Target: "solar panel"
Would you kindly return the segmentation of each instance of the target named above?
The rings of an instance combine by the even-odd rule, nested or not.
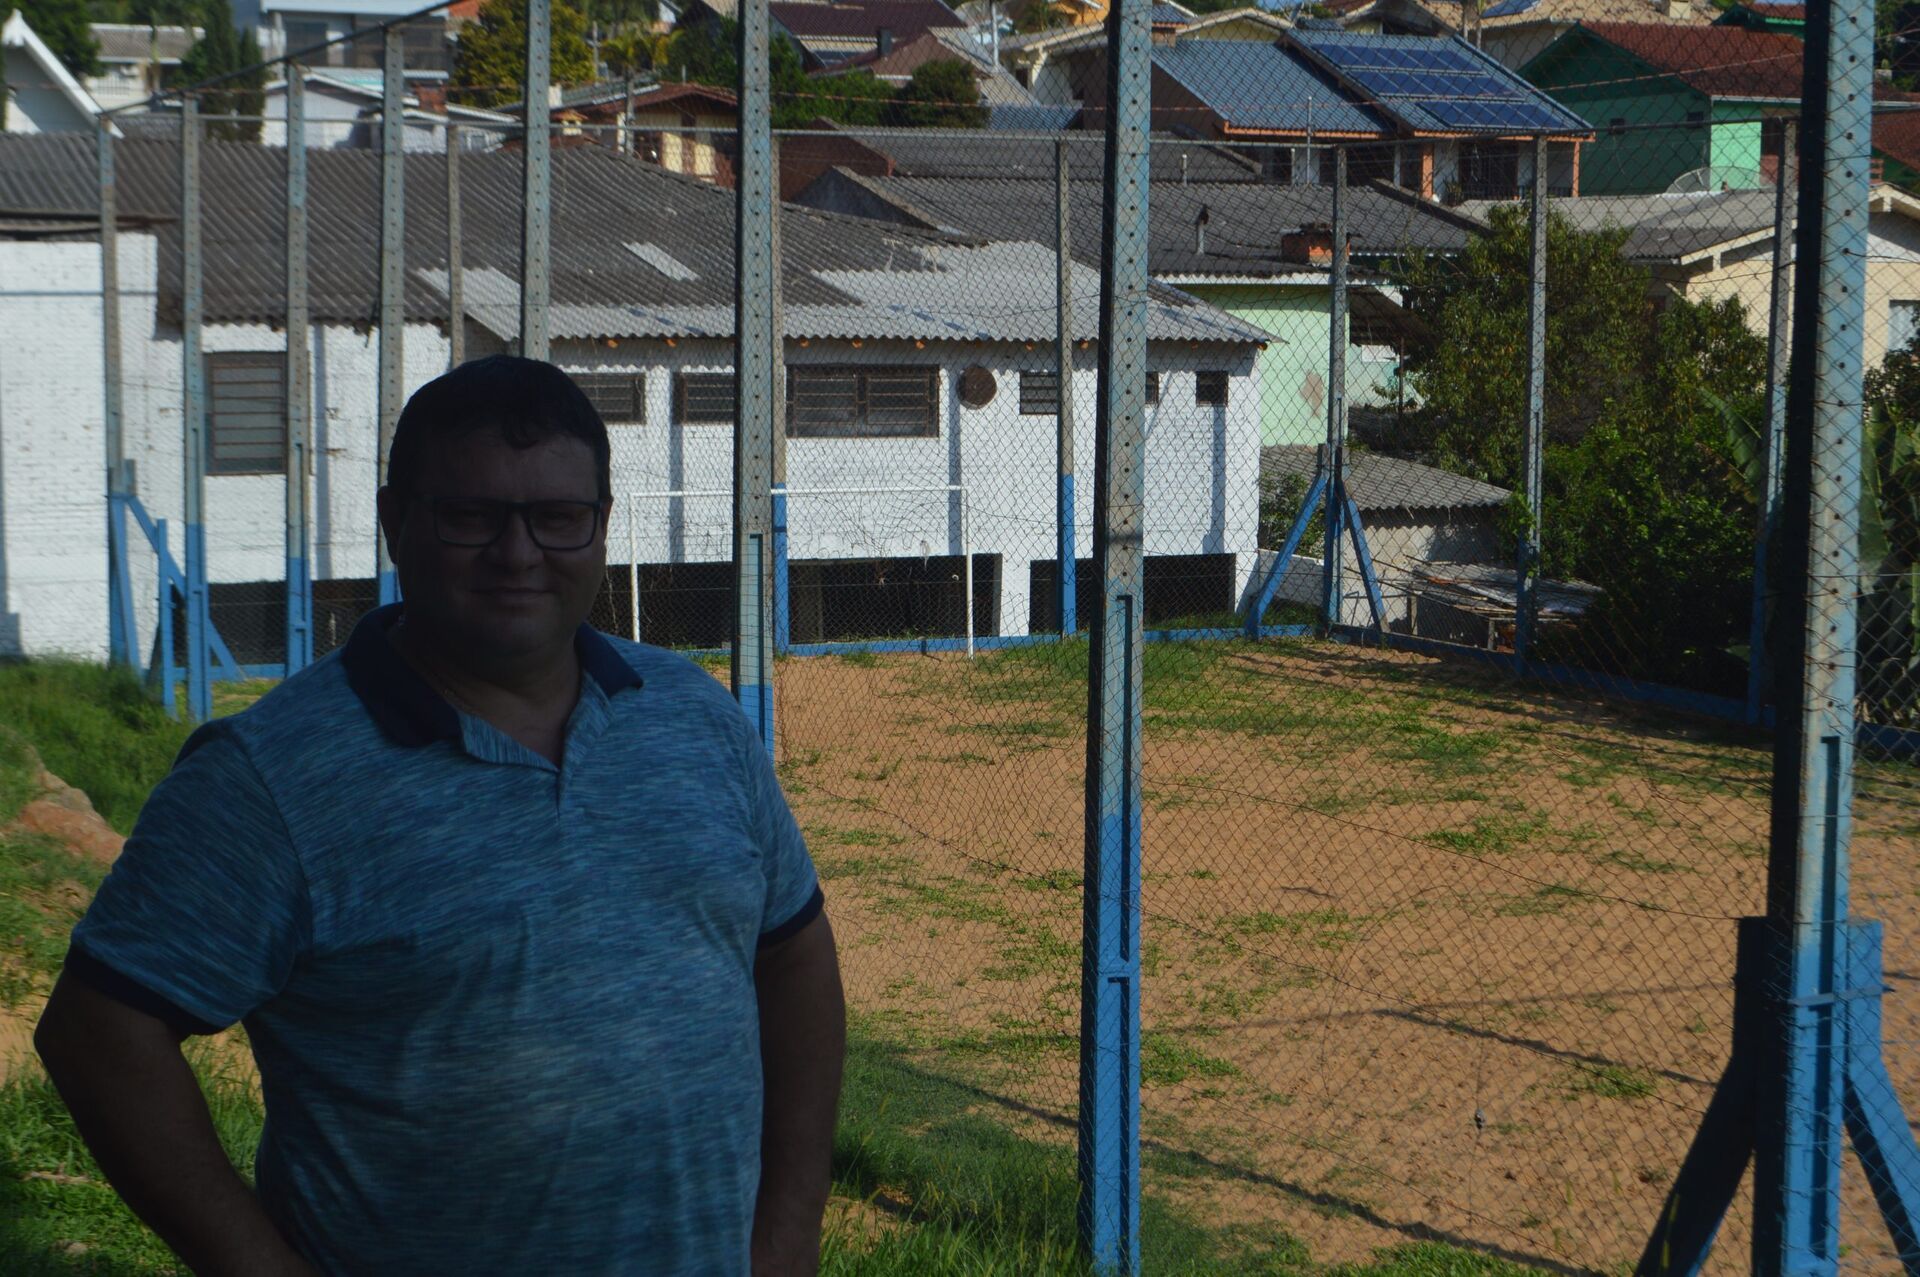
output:
[[[1530,86],[1510,76],[1456,40],[1403,37],[1324,39],[1296,34],[1298,43],[1334,68],[1340,75],[1418,127],[1448,130],[1534,132],[1568,130],[1582,125]],[[1539,0],[1500,0],[1495,9],[1519,13]]]
[[[1481,18],[1503,18],[1517,15],[1529,11],[1537,6],[1541,0],[1498,0],[1500,1],[1482,12]]]

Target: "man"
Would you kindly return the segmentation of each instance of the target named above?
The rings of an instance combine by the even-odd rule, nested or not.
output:
[[[406,602],[368,615],[343,650],[287,681],[243,714],[200,728],[159,787],[84,919],[34,1040],[81,1133],[120,1194],[197,1273],[810,1273],[816,1268],[845,1033],[835,950],[811,864],[758,737],[719,683],[682,657],[597,634],[584,623],[603,576],[610,487],[608,433],[582,392],[552,365],[499,356],[467,364],[420,389],[399,419],[378,511]],[[259,1066],[267,1116],[251,1190],[224,1157],[180,1042],[243,1021]]]

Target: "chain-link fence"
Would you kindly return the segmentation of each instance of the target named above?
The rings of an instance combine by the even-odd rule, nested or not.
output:
[[[1737,920],[1768,912],[1775,734],[1798,728],[1775,677],[1801,654],[1787,430],[1800,90],[1751,94],[1707,76],[1800,74],[1799,52],[1704,37],[1691,72],[1648,70],[1640,36],[1607,28],[1523,60],[1534,86],[1454,42],[1426,87],[1366,77],[1422,71],[1416,38],[1313,33],[1158,42],[1150,150],[1143,381],[1108,392],[1138,400],[1140,754],[1139,1117],[1144,1192],[1281,1262],[1358,1260],[1432,1242],[1562,1271],[1618,1271],[1641,1254],[1733,1052]],[[1104,190],[1103,47],[1059,60],[1084,99],[1064,132],[817,122],[776,132],[782,389],[771,485],[776,755],[839,932],[861,1067],[962,1088],[969,1118],[1040,1149],[1070,1191],[1082,1093],[1082,968],[1091,818],[1088,688],[1103,597],[1100,506],[1103,232],[1120,202]],[[284,87],[263,115],[206,102],[196,170],[176,112],[130,117],[112,143],[118,223],[118,422],[132,471],[114,492],[130,658],[168,673],[190,663],[192,594],[204,582],[216,675],[281,672],[333,650],[382,593],[372,502],[394,399],[462,359],[520,348],[525,138],[503,85],[467,110],[300,120]],[[725,90],[665,84],[650,114],[627,89],[561,105],[551,159],[550,355],[585,388],[613,438],[607,581],[592,619],[606,631],[714,657],[735,630],[734,182],[742,150]],[[1812,569],[1859,634],[1838,650],[1861,727],[1851,818],[1855,911],[1885,923],[1883,1039],[1894,1094],[1913,1096],[1920,713],[1920,201],[1876,173],[1863,224],[1863,325],[1838,336],[1866,366],[1859,516],[1816,483],[1813,508],[1854,522],[1860,567]],[[92,139],[8,140],[76,216],[99,207]],[[1895,1268],[1865,1177],[1848,1165],[1847,1267]],[[1438,123],[1384,140],[1329,143],[1353,130],[1416,97]],[[1317,103],[1271,89],[1273,60],[1348,86]],[[204,561],[186,546],[192,448],[204,455]],[[1723,1227],[1718,1264],[1738,1268],[1757,1218],[1744,1198]],[[108,633],[105,580],[75,591],[76,625]],[[182,377],[182,327],[199,314],[200,386]],[[181,429],[199,395],[205,443]],[[1670,80],[1710,102],[1691,115]]]

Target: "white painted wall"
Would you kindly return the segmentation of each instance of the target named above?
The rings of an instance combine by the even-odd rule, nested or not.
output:
[[[79,108],[25,48],[12,45],[0,46],[0,58],[4,58],[6,103],[4,131],[15,133],[92,132],[93,117]]]

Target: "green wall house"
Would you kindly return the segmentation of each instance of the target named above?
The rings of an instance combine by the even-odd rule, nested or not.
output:
[[[1796,36],[1732,25],[1702,27],[1651,23],[1592,23],[1569,29],[1522,68],[1522,75],[1592,122],[1597,136],[1582,149],[1579,187],[1582,194],[1653,194],[1675,189],[1736,189],[1770,184],[1779,152],[1799,103],[1804,45]]]
[[[1272,339],[1256,358],[1255,380],[1260,392],[1261,445],[1315,445],[1326,439],[1331,292],[1326,282],[1210,282],[1175,276],[1164,281],[1270,334]],[[1349,408],[1390,407],[1396,400],[1398,355],[1390,330],[1397,303],[1372,288],[1355,287],[1351,291],[1345,378]]]

